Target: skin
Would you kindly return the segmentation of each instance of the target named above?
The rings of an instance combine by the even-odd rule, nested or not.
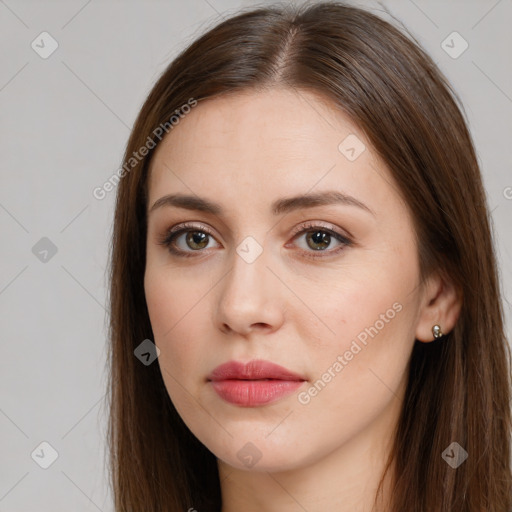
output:
[[[407,367],[415,338],[423,342],[433,341],[432,326],[438,323],[445,334],[453,328],[461,307],[452,285],[435,274],[420,286],[419,263],[411,216],[385,164],[379,160],[362,132],[334,107],[314,93],[275,87],[266,91],[238,93],[201,102],[159,144],[151,164],[148,209],[161,197],[171,193],[193,194],[220,203],[225,211],[217,215],[168,206],[155,209],[148,216],[147,259],[144,284],[147,303],[165,385],[178,412],[194,435],[217,457],[223,500],[222,512],[249,511],[336,510],[340,512],[370,512],[404,396]],[[240,407],[221,400],[206,379],[216,366],[232,359],[245,362],[254,359],[270,360],[304,376],[308,380],[294,393],[264,407]],[[374,212],[346,204],[315,206],[276,216],[269,209],[276,198],[335,189],[358,199]],[[176,256],[158,242],[170,228],[184,222],[192,222],[196,231],[205,225],[215,233],[199,248],[183,234],[175,241],[175,247],[194,255],[189,258]],[[292,230],[307,220],[353,237],[340,253],[332,253],[343,244],[332,237],[322,253],[306,233],[293,235]],[[331,370],[339,355],[344,355],[359,334],[380,320],[395,303],[402,307],[356,354],[339,372]],[[351,133],[367,146],[357,159],[349,161],[337,146]],[[248,264],[235,250],[250,235],[264,250],[254,262]],[[308,390],[330,367],[332,379],[306,404],[300,403],[298,394]],[[236,455],[250,441],[262,457],[250,468]],[[305,255],[320,254],[316,260]]]

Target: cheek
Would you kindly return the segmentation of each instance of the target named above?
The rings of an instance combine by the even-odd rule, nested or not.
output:
[[[324,292],[317,293],[313,302],[315,312],[324,325],[321,337],[317,336],[322,347],[335,346],[342,348],[353,339],[358,338],[363,342],[372,333],[388,333],[396,329],[403,330],[409,324],[413,324],[414,295],[414,286],[417,276],[412,259],[411,263],[386,261],[364,263],[364,268],[355,267],[344,269],[337,278],[336,286],[326,287]]]
[[[190,320],[196,313],[196,308],[205,292],[192,285],[191,277],[183,276],[180,272],[166,266],[148,265],[144,278],[144,287],[146,301],[154,335],[161,340],[171,337],[177,328],[181,327],[185,319],[188,326],[194,325]]]
[[[310,352],[310,367],[314,370],[310,384],[297,398],[302,410],[303,420],[326,426],[319,438],[332,436],[327,425],[340,424],[340,435],[350,437],[372,422],[389,407],[398,406],[404,380],[413,342],[410,332],[410,325],[414,320],[415,309],[414,304],[406,303],[407,292],[399,287],[385,291],[362,287],[348,291],[338,299],[339,310],[330,300],[330,318],[327,322],[336,330],[336,336],[332,335],[330,342],[325,341],[321,347]]]
[[[144,283],[147,306],[154,336],[154,342],[160,351],[158,362],[164,383],[170,398],[179,414],[189,426],[200,420],[204,422],[205,418],[197,419],[198,411],[195,401],[190,399],[190,395],[197,396],[201,382],[197,377],[200,372],[203,347],[198,342],[201,338],[199,331],[200,327],[199,319],[202,315],[200,298],[205,293],[199,294],[190,284],[190,278],[178,278],[179,273],[169,269],[147,266]],[[182,281],[188,281],[188,286]]]
[[[161,352],[158,359],[163,370],[167,370],[168,374],[178,377],[181,382],[186,368],[190,368],[190,361],[198,362],[198,353],[201,349],[199,341],[200,318],[204,318],[204,313],[201,309],[202,304],[201,297],[205,294],[198,292],[196,287],[190,286],[190,278],[179,278],[177,273],[167,268],[148,267],[144,279],[144,284],[147,307],[154,336],[154,342]],[[168,376],[162,371],[166,383]],[[189,282],[187,286],[184,281]]]
[[[314,359],[312,366],[315,370],[315,377],[330,382],[332,374],[343,375],[356,394],[368,385],[367,377],[371,373],[377,374],[369,379],[381,376],[390,382],[391,386],[397,385],[409,357],[413,344],[414,338],[410,330],[416,314],[413,306],[404,304],[404,297],[397,294],[390,294],[386,296],[372,297],[362,293],[358,296],[362,301],[342,300],[343,307],[331,313],[329,323],[336,334],[325,338],[320,342],[321,346],[311,354]],[[355,299],[357,294],[353,294],[350,298]],[[339,382],[340,378],[332,379]],[[306,337],[312,337],[306,333]]]
[[[319,387],[327,382],[333,400],[347,400],[346,407],[356,406],[359,400],[372,400],[372,395],[380,389],[385,394],[390,392],[386,386],[395,391],[403,376],[414,343],[414,325],[418,308],[415,286],[418,277],[413,248],[411,252],[399,258],[382,258],[382,252],[366,255],[364,268],[355,265],[344,273],[335,289],[330,289],[317,297],[316,307],[323,322],[329,329],[322,327],[323,336],[314,335],[312,324],[298,323],[303,326],[302,339],[316,339],[315,348],[311,353],[312,358],[311,365],[315,372],[314,378],[321,380]]]

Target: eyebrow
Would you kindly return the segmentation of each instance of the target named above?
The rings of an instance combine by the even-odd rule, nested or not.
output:
[[[312,193],[278,199],[272,203],[271,210],[274,215],[278,215],[301,209],[334,204],[339,204],[358,207],[374,215],[374,211],[361,201],[351,196],[338,191],[324,191],[326,192]],[[223,209],[221,205],[204,198],[195,195],[171,194],[159,198],[151,207],[149,211],[150,214],[154,211],[165,206],[172,206],[190,210],[199,211],[216,215],[223,215]]]

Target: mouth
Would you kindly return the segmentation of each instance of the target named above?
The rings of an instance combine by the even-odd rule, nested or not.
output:
[[[261,406],[278,400],[294,392],[306,381],[304,377],[272,362],[260,360],[253,360],[245,364],[237,361],[230,361],[219,366],[207,377],[216,393],[225,401],[238,406],[247,407]]]

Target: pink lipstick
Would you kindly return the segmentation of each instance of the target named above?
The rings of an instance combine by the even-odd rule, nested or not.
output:
[[[212,371],[208,378],[213,388],[221,398],[230,403],[245,407],[255,407],[276,401],[294,392],[306,379],[299,375],[271,362],[262,360],[252,360],[245,364],[237,361],[230,361],[219,366]]]

